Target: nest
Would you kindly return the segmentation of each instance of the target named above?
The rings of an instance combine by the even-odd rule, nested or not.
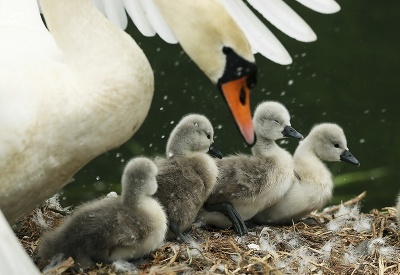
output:
[[[340,205],[330,207],[320,212],[314,212],[306,220],[287,226],[255,226],[249,228],[249,234],[245,236],[238,236],[231,230],[223,230],[194,224],[187,236],[192,240],[184,244],[176,242],[167,242],[160,248],[145,258],[131,262],[116,262],[111,265],[97,264],[94,268],[85,271],[85,274],[400,274],[400,233],[396,220],[396,209],[389,207],[360,214],[358,205],[364,196],[365,192],[357,197]],[[54,200],[33,211],[14,226],[14,230],[20,241],[39,269],[46,274],[78,274],[83,273],[71,258],[62,260],[50,266],[36,257],[36,252],[41,235],[47,230],[59,225],[63,218],[71,212],[67,209],[62,209]]]

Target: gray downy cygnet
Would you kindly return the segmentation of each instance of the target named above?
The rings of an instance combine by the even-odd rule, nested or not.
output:
[[[159,188],[155,195],[160,202],[165,208],[168,218],[170,231],[167,235],[167,239],[172,239],[176,237],[179,241],[184,242],[185,238],[182,233],[189,228],[194,221],[199,210],[211,192],[215,185],[218,173],[218,169],[214,159],[208,154],[208,152],[222,158],[221,154],[213,145],[214,130],[210,122],[205,116],[196,114],[191,114],[184,117],[176,126],[171,133],[166,148],[166,152],[167,158],[159,158],[154,161],[159,169],[157,180]]]
[[[275,203],[286,193],[290,186],[294,171],[291,154],[277,145],[275,141],[282,138],[289,137],[300,139],[303,137],[290,125],[290,116],[288,110],[279,102],[267,101],[258,105],[255,111],[253,120],[256,134],[256,142],[252,149],[252,155],[240,154],[232,155],[217,161],[219,172],[216,186],[197,218],[209,224],[222,228],[226,228],[232,225],[240,235],[247,233],[247,229],[244,223],[266,207]]]
[[[167,228],[167,219],[164,209],[153,196],[157,189],[156,177],[157,173],[157,167],[150,159],[139,157],[129,161],[125,168],[122,178],[122,189],[121,196],[109,196],[86,203],[76,208],[72,215],[67,218],[64,223],[53,231],[46,233],[43,237],[39,247],[39,256],[48,261],[54,256],[61,253],[65,258],[70,256],[83,268],[87,268],[98,262],[107,263],[119,260],[125,260],[139,258],[158,248],[163,244]]]
[[[269,224],[288,224],[299,220],[315,210],[322,208],[332,198],[333,188],[333,181],[331,173],[323,161],[333,162],[334,161],[344,161],[355,165],[359,165],[359,161],[349,152],[345,135],[341,127],[335,124],[329,123],[324,123],[314,126],[307,137],[300,142],[293,156],[294,168],[299,177],[293,177],[291,186],[288,192],[275,204],[265,209],[256,215],[253,219],[256,223]]]

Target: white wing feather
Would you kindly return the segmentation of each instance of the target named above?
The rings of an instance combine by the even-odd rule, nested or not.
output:
[[[121,0],[109,0],[105,1],[99,0],[94,0],[94,2],[97,8],[105,14],[110,20],[112,22],[120,28],[125,30],[128,24],[127,17],[125,11],[124,6]]]
[[[122,29],[126,28],[128,23],[125,9],[132,20],[132,21],[144,36],[153,36],[157,34],[166,42],[172,44],[178,43],[178,42],[173,33],[166,23],[157,7],[152,0],[93,0],[97,8],[107,16],[111,21]]]
[[[156,32],[150,23],[146,16],[145,12],[141,4],[141,0],[123,0],[123,2],[125,9],[135,25],[138,29],[144,36],[149,37],[153,36],[157,33]]]
[[[104,2],[105,6],[105,10],[108,18],[118,26],[122,29],[126,29],[128,22],[127,17],[123,4],[121,0],[114,0],[112,1],[106,1]]]
[[[246,5],[242,0],[221,0],[221,1],[227,10],[235,20],[244,33],[250,44],[254,52],[258,52],[269,59],[279,64],[285,65],[290,64],[292,60],[289,54],[277,38],[272,33],[254,14]]]
[[[298,2],[311,9],[317,12],[327,14],[335,13],[339,11],[340,7],[338,3],[333,0],[297,0]]]
[[[266,1],[258,0],[248,0],[249,3],[259,12],[272,24],[283,32],[287,35],[297,40],[304,42],[311,42],[316,40],[317,36],[307,23],[284,2],[280,0],[270,0]]]
[[[154,29],[161,38],[168,43],[174,44],[178,42],[171,30],[166,23],[157,7],[154,3],[153,0],[140,0],[141,4],[150,23]]]

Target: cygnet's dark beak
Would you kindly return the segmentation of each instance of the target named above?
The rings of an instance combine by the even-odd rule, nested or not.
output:
[[[290,137],[298,139],[303,139],[303,136],[292,127],[290,126],[285,126],[284,131],[283,129],[282,134],[286,137]]]
[[[359,166],[360,164],[358,160],[351,154],[349,150],[345,150],[340,156],[340,160],[346,162]]]
[[[210,147],[208,152],[207,153],[213,157],[218,157],[216,158],[222,159],[223,157],[223,155],[215,146],[213,142]]]

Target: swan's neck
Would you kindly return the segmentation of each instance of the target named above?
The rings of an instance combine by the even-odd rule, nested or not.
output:
[[[193,156],[206,154],[208,150],[206,149],[203,150],[205,151],[201,151],[197,149],[196,150],[196,151],[191,150],[190,148],[186,148],[177,142],[170,142],[168,147],[167,148],[166,153],[166,157],[169,158],[176,157],[174,158],[181,157],[191,157]]]
[[[295,171],[303,182],[313,183],[325,186],[328,185],[332,185],[332,177],[330,172],[326,166],[320,158],[318,158],[314,151],[310,148],[309,144],[305,143],[307,141],[302,141],[299,145],[295,152],[293,156],[294,166]]]
[[[276,143],[274,140],[259,138],[256,143],[252,148],[251,150],[252,150],[253,155],[258,156],[264,157],[268,157],[272,155],[276,154],[277,150],[281,150],[281,149]]]

